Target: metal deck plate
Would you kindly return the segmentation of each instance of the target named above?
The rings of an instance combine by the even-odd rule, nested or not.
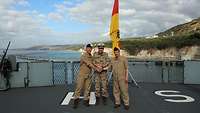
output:
[[[93,113],[115,113],[119,112],[134,113],[199,113],[200,109],[200,85],[193,85],[171,84],[147,83],[139,83],[140,88],[135,87],[129,84],[130,105],[130,109],[128,111],[124,110],[123,104],[120,108],[116,109],[113,108],[113,102],[112,91],[110,88],[110,96],[106,106],[101,103],[97,106],[93,105],[86,107],[83,105],[83,101],[81,101],[77,109],[73,109],[73,102],[71,99],[68,105],[61,105],[66,96],[69,92],[73,92],[73,86],[62,86],[46,87],[24,88],[11,89],[7,91],[0,91],[0,113],[84,113],[88,112]],[[188,100],[183,96],[187,96],[192,98],[195,100],[192,102],[169,102],[164,99],[181,100]],[[163,95],[175,95],[174,97],[170,97],[162,96],[155,94],[155,91],[162,91],[165,90],[179,91],[179,93],[167,92],[162,92]]]

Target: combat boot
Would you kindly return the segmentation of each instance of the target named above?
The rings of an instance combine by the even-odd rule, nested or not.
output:
[[[114,108],[119,108],[120,106],[120,104],[116,104],[115,103]]]
[[[89,105],[89,100],[84,100],[84,105],[88,107]]]
[[[96,97],[96,101],[95,105],[99,105],[100,99],[100,97]]]
[[[73,108],[76,109],[77,108],[79,103],[79,99],[74,99],[74,104]]]
[[[106,105],[107,103],[107,97],[102,96],[104,97],[102,97],[103,101],[103,104]]]
[[[124,106],[125,110],[129,110],[129,105],[126,105]]]

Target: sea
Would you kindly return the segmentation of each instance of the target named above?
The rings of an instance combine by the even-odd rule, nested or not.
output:
[[[28,59],[33,60],[33,59],[36,60],[53,60],[58,61],[56,60],[63,61],[72,60],[76,60],[80,59],[81,54],[82,53],[78,51],[62,50],[9,50],[7,54],[9,57],[9,55],[13,55],[17,56],[17,60],[19,61],[30,60]],[[3,50],[0,50],[1,55],[2,57],[3,51]]]

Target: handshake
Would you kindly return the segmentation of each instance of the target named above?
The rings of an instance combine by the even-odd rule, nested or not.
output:
[[[108,69],[108,65],[107,67],[105,67],[101,65],[97,65],[96,64],[95,69],[97,72],[102,72],[103,70],[107,70]]]

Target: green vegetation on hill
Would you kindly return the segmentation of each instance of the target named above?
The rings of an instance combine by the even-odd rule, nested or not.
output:
[[[174,47],[179,49],[186,46],[200,45],[200,33],[198,32],[194,33],[185,35],[174,36],[168,37],[162,37],[146,39],[145,38],[137,39],[132,38],[123,40],[121,41],[122,49],[126,50],[126,51],[130,53],[128,54],[135,55],[142,50],[155,49],[160,49],[158,50]],[[109,47],[111,47],[111,42],[106,42],[106,46]]]
[[[175,26],[163,32],[158,33],[157,35],[160,36],[165,36],[178,35],[182,35],[190,33],[200,32],[200,17],[198,18],[193,20],[189,22]]]

